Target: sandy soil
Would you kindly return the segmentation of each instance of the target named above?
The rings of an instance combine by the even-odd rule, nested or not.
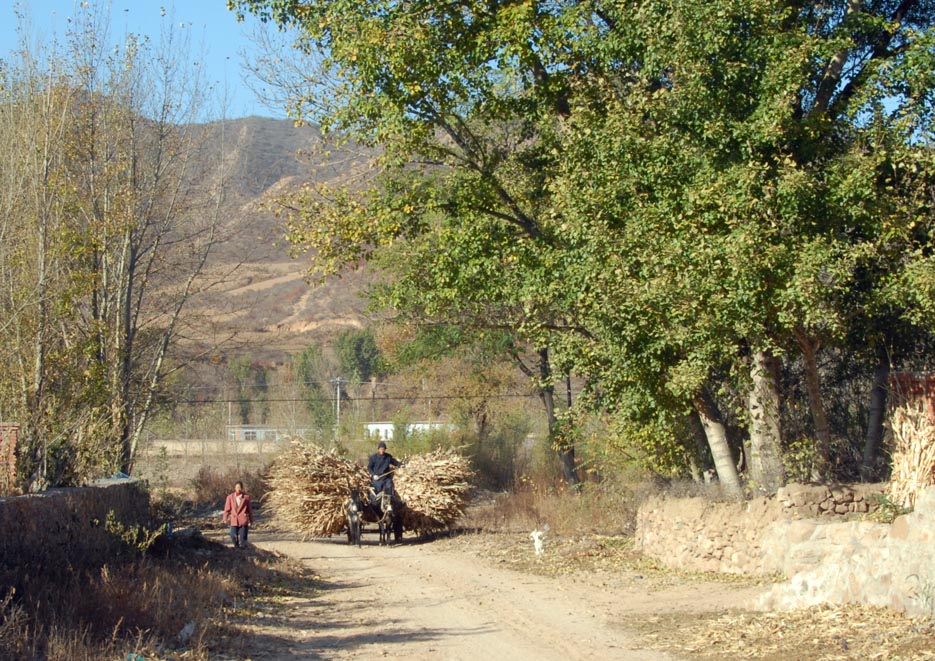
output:
[[[276,612],[255,617],[248,647],[252,660],[385,658],[498,660],[503,659],[579,659],[590,658],[664,661],[679,658],[646,648],[632,628],[628,630],[628,618],[643,620],[651,614],[711,614],[746,605],[763,588],[701,581],[660,584],[636,572],[588,572],[578,575],[545,576],[512,570],[479,547],[482,535],[467,535],[428,542],[408,540],[397,546],[381,547],[366,536],[362,548],[352,547],[342,538],[301,542],[289,537],[260,529],[252,533],[251,542],[261,548],[298,559],[318,575],[321,587],[316,593],[285,599]],[[530,562],[536,561],[529,543]]]

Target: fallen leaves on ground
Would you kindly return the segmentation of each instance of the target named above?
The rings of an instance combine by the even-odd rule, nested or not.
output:
[[[654,648],[695,659],[759,659],[769,661],[804,659],[817,661],[856,660],[917,661],[935,659],[935,627],[931,621],[915,620],[890,610],[859,605],[824,606],[785,612],[734,612],[725,614],[659,615],[629,621],[635,630]]]

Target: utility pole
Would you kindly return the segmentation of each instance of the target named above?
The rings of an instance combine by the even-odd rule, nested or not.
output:
[[[421,379],[422,395],[426,400],[426,414],[425,420],[427,421],[431,419],[431,407],[432,409],[431,397],[426,397],[427,387],[425,378]]]
[[[329,381],[335,386],[336,397],[335,395],[335,412],[336,418],[334,435],[336,440],[338,439],[340,427],[341,407],[341,395],[342,385],[347,381],[340,376]]]

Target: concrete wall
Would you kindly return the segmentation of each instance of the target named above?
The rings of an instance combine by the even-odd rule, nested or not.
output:
[[[649,498],[639,510],[636,536],[638,549],[677,569],[752,575],[781,574],[790,579],[776,584],[758,606],[769,609],[794,609],[822,603],[861,603],[887,607],[917,615],[935,616],[935,486],[920,495],[914,513],[897,518],[893,524],[876,523],[863,516],[877,507],[871,494],[883,492],[883,485],[858,485],[854,487],[824,487],[789,485],[774,496],[741,503],[714,503],[701,498],[685,499]]]

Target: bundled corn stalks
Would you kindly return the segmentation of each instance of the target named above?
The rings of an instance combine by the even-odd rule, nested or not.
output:
[[[294,442],[290,449],[280,455],[269,469],[267,501],[272,508],[274,521],[285,525],[303,536],[330,536],[339,532],[346,526],[344,505],[349,495],[349,487],[360,488],[362,494],[366,494],[369,478],[367,471],[332,451],[327,451],[315,445]]]
[[[417,455],[407,459],[404,468],[398,472],[394,480],[397,493],[406,505],[403,511],[404,528],[421,534],[444,529],[461,517],[470,491],[470,481],[473,477],[468,460],[453,450],[436,450],[424,455]]]
[[[935,422],[921,398],[907,401],[893,410],[889,424],[890,430],[889,438],[892,449],[892,472],[889,490],[891,502],[909,508],[914,506],[917,495],[926,487],[935,483]]]

